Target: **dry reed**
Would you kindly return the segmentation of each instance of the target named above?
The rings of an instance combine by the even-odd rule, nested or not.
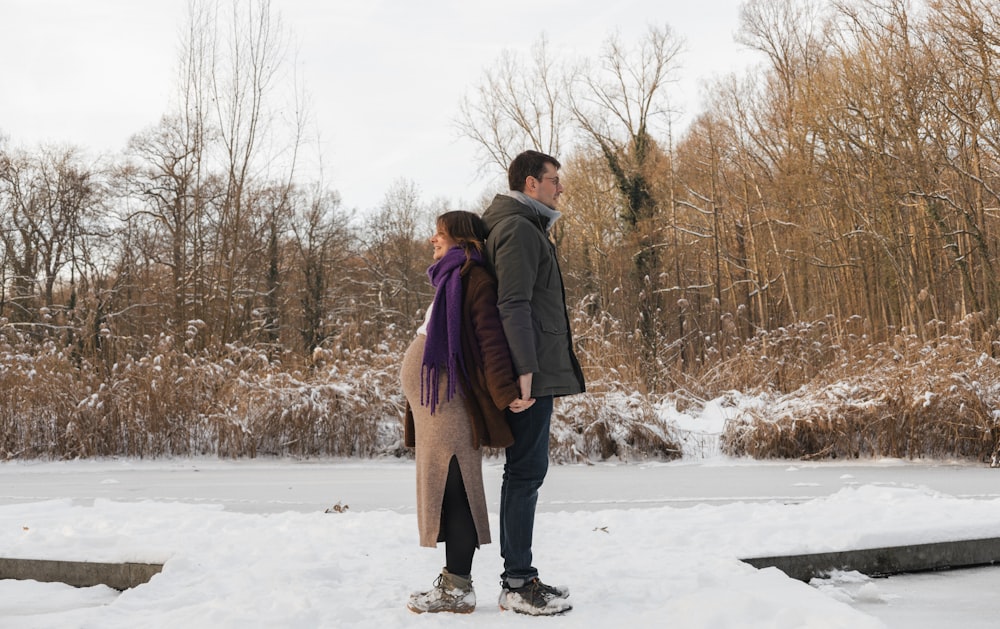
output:
[[[136,457],[211,455],[234,457],[266,455],[301,456],[372,456],[398,448],[399,399],[394,394],[396,353],[388,349],[353,355],[327,353],[314,363],[292,368],[255,349],[231,346],[218,353],[191,355],[175,349],[166,337],[154,351],[138,358],[128,356],[99,375],[95,367],[47,343],[38,348],[0,344],[0,458],[131,456]]]
[[[915,335],[899,335],[891,342],[873,346],[861,356],[819,375],[789,394],[770,394],[770,404],[747,410],[740,421],[730,422],[722,438],[723,452],[760,458],[857,458],[861,457],[936,458],[958,458],[986,461],[995,460],[1000,442],[1000,364],[990,355],[989,350],[964,332],[960,324],[952,335],[921,342]]]
[[[737,392],[757,398],[757,406],[740,406],[741,417],[729,421],[720,442],[723,452],[760,458],[955,457],[984,461],[1000,459],[1000,362],[1000,328],[974,316],[927,340],[903,332],[888,343],[869,344],[862,321],[853,319],[837,324],[829,320],[761,333],[748,340],[725,339],[725,348],[708,345],[697,363],[641,362],[631,331],[607,319],[584,322],[577,312],[579,352],[588,380],[588,393],[559,399],[553,416],[551,448],[553,462],[679,458],[681,436],[670,421],[657,412],[656,401],[669,398],[677,409]],[[226,457],[283,456],[410,456],[401,443],[402,398],[398,381],[399,361],[407,339],[386,339],[370,348],[336,340],[308,358],[240,345],[199,351],[183,350],[165,335],[110,365],[89,361],[50,340],[35,338],[0,327],[0,458],[141,457],[211,455]],[[673,383],[670,393],[643,392],[649,370],[659,370],[659,381]]]

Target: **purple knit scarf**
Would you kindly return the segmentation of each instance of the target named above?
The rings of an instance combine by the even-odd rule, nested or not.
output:
[[[447,376],[446,399],[450,401],[457,391],[459,369],[466,374],[461,345],[462,292],[461,269],[467,259],[463,247],[453,247],[439,260],[427,269],[431,284],[436,288],[431,315],[427,325],[427,332],[422,363],[421,382],[421,405],[429,406],[432,416],[439,402],[439,377],[443,368]],[[474,250],[470,257],[477,263],[482,263],[482,257]]]

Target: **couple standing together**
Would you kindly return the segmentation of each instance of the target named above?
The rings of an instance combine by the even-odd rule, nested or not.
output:
[[[432,239],[434,264],[427,270],[436,293],[424,321],[404,357],[401,370],[402,386],[407,402],[404,430],[405,445],[415,447],[418,526],[421,546],[436,547],[437,542],[445,542],[446,564],[431,590],[412,594],[407,607],[415,612],[473,612],[476,601],[471,578],[472,557],[479,545],[491,542],[483,480],[481,446],[506,448],[500,503],[500,548],[504,562],[499,607],[533,615],[555,615],[571,610],[568,588],[544,584],[532,564],[532,541],[538,492],[548,469],[549,429],[554,397],[584,392],[583,374],[573,351],[562,279],[549,231],[560,215],[556,208],[561,187],[557,159],[536,151],[523,151],[508,166],[509,193],[497,195],[481,217],[466,211],[447,212],[439,217]]]

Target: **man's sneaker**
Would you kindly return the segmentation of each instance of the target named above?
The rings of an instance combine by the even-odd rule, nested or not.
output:
[[[441,574],[437,577],[431,590],[424,592],[418,592],[411,594],[407,607],[413,612],[418,613],[431,612],[473,613],[476,605],[476,600],[470,577],[451,574],[444,568]]]
[[[544,583],[538,580],[538,587],[542,589],[545,594],[553,597],[554,598],[567,598],[571,595],[568,586],[562,585],[552,586]]]
[[[555,587],[544,584],[536,577],[535,577],[525,582],[521,587],[513,588],[503,581],[499,602],[500,608],[504,610],[512,610],[518,613],[533,615],[555,615],[562,614],[572,609],[572,605],[565,599],[569,594],[569,590],[563,586]]]
[[[570,595],[570,590],[568,586],[562,585],[553,586],[543,583],[536,577],[538,587],[542,589],[545,594],[557,598],[568,598]],[[501,587],[505,589],[511,589],[505,577],[501,574]]]

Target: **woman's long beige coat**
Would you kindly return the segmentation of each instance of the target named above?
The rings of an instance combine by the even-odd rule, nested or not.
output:
[[[441,508],[450,461],[456,456],[461,471],[480,544],[491,542],[482,476],[482,452],[479,446],[505,447],[514,442],[505,417],[505,408],[519,396],[516,379],[496,306],[496,285],[491,275],[483,267],[473,266],[463,277],[463,308],[462,335],[463,355],[469,378],[462,377],[458,394],[450,401],[442,394],[434,415],[430,415],[428,408],[420,405],[420,377],[425,335],[418,335],[405,353],[401,369],[402,388],[408,403],[405,419],[405,444],[416,448],[417,502],[418,526],[421,546],[435,547],[440,538]],[[443,373],[440,386],[445,386]]]

